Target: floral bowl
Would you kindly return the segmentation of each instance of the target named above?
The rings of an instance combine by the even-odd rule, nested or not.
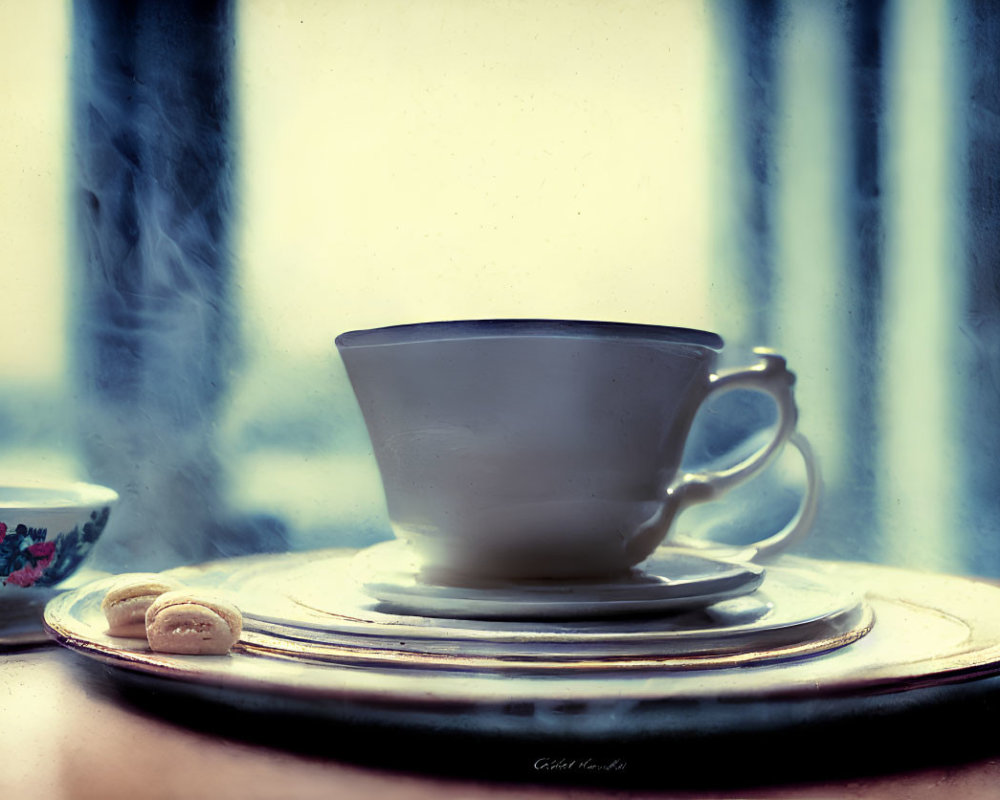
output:
[[[0,485],[0,587],[45,587],[57,584],[73,573],[85,559],[105,527],[118,495],[113,489],[85,483]]]

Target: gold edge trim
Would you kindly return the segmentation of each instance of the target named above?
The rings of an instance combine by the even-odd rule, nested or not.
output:
[[[292,661],[325,664],[360,665],[466,671],[571,673],[650,670],[673,671],[732,668],[768,664],[836,650],[862,638],[873,629],[875,612],[868,606],[864,605],[857,609],[861,614],[855,625],[839,634],[813,641],[781,645],[754,651],[675,656],[611,656],[598,659],[578,658],[554,659],[545,656],[535,659],[520,656],[502,657],[417,653],[381,648],[355,648],[333,645],[319,645],[283,640],[281,646],[272,645],[270,637],[251,634],[244,636],[239,645],[242,652],[250,654]]]
[[[652,631],[624,631],[575,632],[569,637],[574,643],[585,644],[591,643],[604,644],[642,642],[658,637],[666,643],[676,639],[712,639],[712,633],[709,629],[685,630]],[[399,634],[413,634],[409,627],[399,622],[377,621],[321,611],[310,606],[303,607],[320,615],[323,620],[338,619],[375,628],[371,631],[334,630],[334,632],[350,636],[397,638]],[[523,644],[545,644],[551,642],[552,634],[548,632],[519,632],[514,634],[472,629],[462,629],[461,633],[468,641],[478,643]],[[795,621],[788,627],[796,629],[831,622],[856,613],[859,606],[864,604],[864,599],[856,596],[836,610],[827,612],[829,616],[820,615]],[[276,628],[286,627],[307,633],[312,629],[301,624],[277,622],[271,618],[255,616],[252,612],[245,615],[245,629],[260,625]],[[732,637],[758,632],[756,621],[730,626],[727,630]],[[422,633],[414,638],[436,642],[453,639],[455,634],[442,630],[441,636]],[[265,630],[256,630],[264,636],[278,636]],[[477,621],[487,624],[494,620],[482,619]]]
[[[1000,618],[982,618],[970,620],[933,604],[933,598],[916,599],[892,596],[876,591],[870,591],[866,594],[871,600],[898,606],[920,613],[931,613],[967,630],[964,646],[957,645],[947,658],[947,666],[937,668],[922,674],[943,677],[951,675],[961,676],[968,673],[982,673],[987,675],[1000,671],[1000,641],[987,646],[975,643],[978,638],[995,638],[1000,636]],[[922,665],[941,664],[942,658],[924,658],[908,664],[916,672]],[[995,590],[999,587],[981,582],[980,587]]]

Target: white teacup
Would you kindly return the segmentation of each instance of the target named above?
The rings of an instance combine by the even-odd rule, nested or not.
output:
[[[691,504],[709,500],[760,472],[791,438],[805,458],[809,483],[798,514],[785,528],[755,544],[760,555],[769,556],[788,547],[810,528],[819,484],[810,450],[795,430],[797,411],[792,392],[794,377],[781,357],[761,350],[759,363],[744,369],[714,372],[722,339],[710,332],[647,325],[549,320],[488,320],[426,323],[348,332],[336,341],[362,411],[379,466],[394,534],[417,550],[427,571],[443,580],[597,578],[619,574],[642,562],[667,536],[678,513]],[[727,470],[699,473],[680,471],[685,443],[697,410],[709,396],[735,389],[756,390],[771,395],[779,410],[772,438],[758,452]]]

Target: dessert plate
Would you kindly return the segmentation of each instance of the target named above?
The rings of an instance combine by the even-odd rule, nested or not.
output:
[[[357,553],[351,570],[363,592],[401,613],[464,619],[580,619],[682,611],[709,606],[724,600],[753,593],[764,581],[765,569],[759,565],[720,559],[698,552],[673,547],[660,549],[639,567],[624,575],[597,580],[521,581],[493,581],[472,586],[431,582],[424,577],[419,557],[401,540],[380,543]],[[317,606],[317,595],[325,592],[325,580],[304,579],[294,596],[305,604]]]
[[[631,617],[604,616],[570,619],[459,619],[403,613],[361,591],[353,581],[356,564],[354,551],[322,551],[240,559],[168,571],[167,575],[192,587],[205,587],[227,595],[244,613],[244,631],[238,650],[272,658],[376,668],[413,668],[514,673],[566,673],[624,671],[653,668],[672,671],[765,663],[831,651],[864,637],[872,626],[872,610],[852,588],[808,569],[771,566],[763,588],[701,608]]]
[[[1000,619],[993,611],[1000,602],[999,588],[965,579],[856,564],[846,565],[795,559],[786,574],[829,587],[835,595],[846,585],[858,589],[868,625],[846,629],[829,616],[815,621],[809,640],[818,641],[825,618],[831,629],[847,630],[810,653],[801,648],[766,648],[744,640],[730,653],[704,658],[663,653],[660,657],[591,659],[607,665],[592,670],[566,661],[557,672],[468,668],[457,677],[452,667],[461,659],[413,660],[372,647],[367,654],[345,648],[342,660],[297,654],[291,637],[278,650],[256,644],[255,635],[279,641],[253,613],[255,602],[269,607],[272,602],[254,588],[265,584],[267,573],[291,573],[304,554],[237,559],[170,571],[188,585],[210,587],[247,602],[244,635],[229,656],[179,656],[150,652],[144,641],[108,637],[100,603],[111,579],[104,579],[56,596],[45,609],[45,623],[51,636],[67,647],[110,665],[187,684],[302,698],[307,709],[325,701],[344,712],[343,702],[367,700],[385,711],[396,702],[402,710],[450,706],[467,713],[470,702],[507,708],[512,701],[532,701],[555,706],[568,701],[594,703],[602,712],[597,720],[627,727],[635,702],[680,703],[689,711],[691,701],[828,697],[889,692],[1000,674]],[[399,644],[407,642],[415,627],[403,627],[401,618],[375,617],[386,633],[395,624]],[[369,623],[344,616],[340,622],[302,608],[331,630],[352,624],[360,631]],[[718,644],[719,629],[677,633],[676,638]],[[439,625],[441,642],[463,629],[455,621],[431,620],[425,626]],[[518,632],[495,622],[481,624],[499,639],[517,640]],[[620,624],[608,620],[570,628],[570,634],[584,638],[590,626]],[[308,645],[316,631],[299,628],[298,641]],[[781,628],[777,602],[767,624]],[[768,576],[785,574],[787,557]],[[623,702],[622,715],[608,714],[607,702],[616,708]],[[546,636],[553,639],[562,625],[551,624]],[[566,719],[570,726],[579,724],[579,714]],[[452,657],[463,645],[453,642]],[[537,721],[525,718],[526,730]]]

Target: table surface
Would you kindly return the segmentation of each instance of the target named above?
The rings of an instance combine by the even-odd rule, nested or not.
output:
[[[5,754],[0,770],[0,797],[57,800],[64,798],[363,798],[532,798],[665,797],[690,798],[926,798],[959,797],[965,799],[1000,798],[1000,745],[967,763],[921,767],[891,775],[849,777],[836,782],[759,785],[716,790],[670,789],[669,773],[664,775],[663,788],[644,789],[589,785],[587,775],[569,764],[539,761],[539,776],[549,778],[561,770],[558,784],[479,780],[381,769],[375,759],[366,764],[337,759],[337,742],[331,742],[326,756],[260,742],[231,729],[215,732],[209,722],[170,720],[134,704],[115,691],[109,668],[93,666],[81,656],[53,645],[32,648],[0,650],[0,738]],[[496,752],[498,774],[503,775],[503,752]],[[625,754],[624,777],[629,768]]]

